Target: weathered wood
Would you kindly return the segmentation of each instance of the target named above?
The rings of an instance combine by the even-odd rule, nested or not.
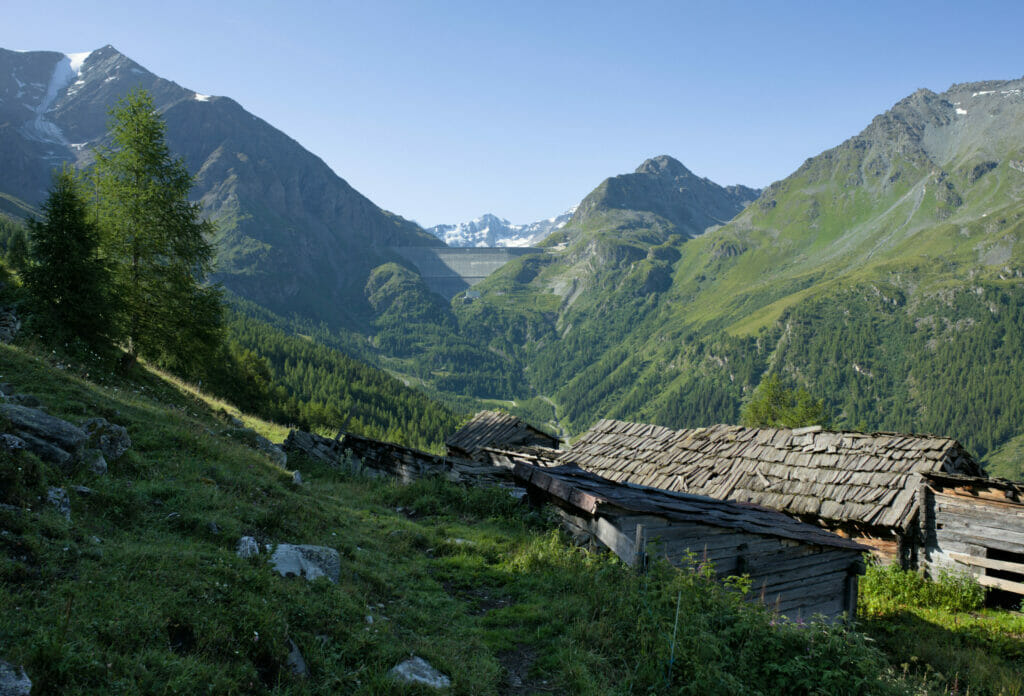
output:
[[[949,552],[947,556],[963,564],[975,566],[990,569],[1000,570],[1024,575],[1024,563],[1018,563],[975,556],[961,553]]]
[[[1024,583],[1007,580],[986,575],[976,576],[978,583],[984,586],[990,587],[1022,595],[1024,595]]]
[[[978,530],[971,530],[965,533],[960,531],[955,531],[948,529],[937,530],[938,543],[940,547],[948,540],[968,544],[977,545],[982,541],[987,547],[1015,553],[1024,553],[1024,543],[1015,543],[1002,539],[997,536],[988,536],[980,535]]]

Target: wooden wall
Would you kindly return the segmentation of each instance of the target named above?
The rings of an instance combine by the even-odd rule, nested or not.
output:
[[[705,524],[675,522],[658,516],[603,512],[593,517],[560,508],[561,514],[571,532],[582,542],[587,535],[599,541],[630,565],[643,564],[645,555],[664,558],[674,565],[684,567],[693,562],[712,563],[717,577],[748,574],[752,580],[751,595],[790,619],[809,619],[818,614],[834,619],[855,616],[858,576],[863,570],[861,554],[855,550],[806,544],[774,536],[754,534]]]
[[[1009,497],[1005,492],[994,486],[933,483],[924,487],[922,513],[922,533],[925,539],[925,554],[927,565],[933,573],[941,568],[971,573],[984,586],[1024,595],[1024,504]]]

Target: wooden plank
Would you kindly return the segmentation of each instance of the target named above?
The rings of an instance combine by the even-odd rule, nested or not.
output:
[[[1024,553],[1024,543],[1015,543],[996,537],[977,534],[978,530],[951,530],[947,528],[935,532],[940,548],[946,540],[997,549],[1014,553]]]
[[[949,552],[946,554],[951,558],[964,564],[991,569],[1007,571],[1024,575],[1024,563],[1017,563],[979,557],[961,553]]]
[[[947,519],[943,525],[943,529],[937,530],[937,534],[944,532],[951,532],[963,535],[970,535],[982,541],[976,542],[984,546],[994,547],[996,541],[1024,547],[1024,530],[1014,531],[998,528],[968,520],[957,520],[957,524],[953,524]],[[991,540],[991,543],[983,540]]]
[[[1010,581],[1001,578],[997,578],[985,575],[976,576],[977,581],[981,585],[998,589],[1022,595],[1024,595],[1024,583]]]

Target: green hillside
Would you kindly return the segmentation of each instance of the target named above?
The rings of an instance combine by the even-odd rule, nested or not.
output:
[[[696,572],[682,574],[659,563],[643,578],[610,556],[581,549],[555,530],[554,521],[497,490],[467,489],[436,480],[405,487],[335,471],[293,454],[284,470],[239,438],[211,408],[137,366],[123,376],[101,360],[79,362],[61,354],[0,345],[0,367],[6,392],[34,396],[48,412],[77,424],[97,414],[127,428],[133,445],[100,475],[79,464],[62,469],[23,451],[0,450],[0,658],[27,670],[35,693],[426,694],[422,687],[396,685],[387,672],[414,653],[451,677],[453,695],[549,692],[574,694],[691,693],[694,687],[727,693],[757,685],[754,693],[906,693],[937,680],[899,677],[883,655],[861,635],[841,627],[778,624],[769,612]],[[253,536],[260,544],[303,543],[337,549],[340,562],[337,582],[278,576],[265,553],[244,560],[235,554],[240,536]],[[66,517],[45,499],[51,486],[67,492],[70,511]],[[302,655],[306,675],[296,675],[288,659],[294,651]],[[294,485],[291,469],[301,469],[303,484]]]

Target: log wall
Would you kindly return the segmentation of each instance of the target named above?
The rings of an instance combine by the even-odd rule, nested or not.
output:
[[[766,535],[761,535],[696,523],[680,523],[652,515],[602,513],[593,517],[558,508],[566,525],[579,541],[591,539],[608,548],[628,564],[637,565],[653,555],[662,558],[679,567],[688,567],[695,563],[711,563],[718,579],[734,575],[750,575],[752,597],[791,619],[808,619],[820,614],[832,619],[855,616],[858,575],[864,571],[861,556],[856,550],[822,547]]]
[[[943,568],[971,574],[984,586],[1024,595],[1024,504],[1009,497],[1001,490],[980,485],[964,486],[934,484],[925,487],[922,526],[925,537],[926,563],[933,572]]]

